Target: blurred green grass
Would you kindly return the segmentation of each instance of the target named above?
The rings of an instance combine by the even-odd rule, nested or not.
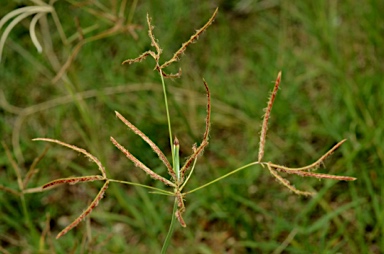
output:
[[[256,159],[262,112],[278,71],[283,71],[282,85],[273,108],[267,140],[265,159],[292,166],[309,164],[343,138],[349,139],[326,163],[321,172],[358,177],[357,181],[350,183],[289,178],[298,188],[318,190],[318,195],[312,198],[299,197],[289,192],[260,167],[251,168],[187,197],[185,218],[188,228],[177,230],[169,253],[380,253],[384,248],[383,175],[384,147],[383,95],[384,20],[380,10],[384,9],[383,1],[367,1],[364,5],[353,1],[223,1],[210,2],[152,1],[137,4],[132,21],[136,26],[136,40],[127,30],[84,45],[67,72],[71,85],[64,82],[51,83],[56,71],[46,54],[39,55],[30,40],[28,29],[30,18],[15,27],[6,43],[0,68],[0,88],[9,104],[22,108],[31,108],[27,115],[17,115],[8,107],[0,108],[0,139],[15,150],[15,135],[19,135],[22,160],[13,152],[24,175],[37,156],[43,152],[45,145],[30,141],[37,136],[55,138],[84,148],[100,158],[113,178],[161,186],[149,179],[110,144],[108,136],[114,136],[142,161],[159,173],[166,174],[155,155],[146,144],[115,119],[113,110],[119,111],[151,138],[165,151],[169,151],[168,135],[159,78],[153,70],[154,63],[151,59],[129,66],[121,66],[122,60],[135,57],[150,47],[145,19],[147,12],[152,18],[155,35],[164,51],[163,59],[167,59],[198,28],[209,18],[215,7],[219,6],[219,15],[214,23],[197,42],[189,47],[178,65],[171,67],[169,71],[183,70],[182,78],[168,81],[173,130],[181,142],[181,152],[184,157],[190,155],[192,144],[200,141],[204,129],[205,99],[202,77],[210,84],[213,105],[210,144],[201,158],[188,188],[196,187]],[[10,253],[127,253],[158,252],[167,231],[172,211],[172,199],[151,194],[143,189],[112,184],[105,197],[92,214],[90,226],[87,220],[58,241],[54,235],[79,214],[97,193],[98,183],[58,187],[48,192],[26,195],[26,209],[23,213],[21,199],[6,192],[0,192],[0,246]],[[97,173],[96,167],[75,153],[56,146],[50,146],[48,153],[38,165],[39,171],[27,187],[35,187],[56,178]],[[101,10],[95,2],[77,1],[60,1],[54,4],[67,37],[77,32],[76,20],[81,28],[97,25],[97,30],[83,36],[90,36],[113,26],[101,17],[89,14],[86,8]],[[9,158],[0,152],[0,185],[17,190],[17,180]],[[48,14],[53,49],[62,65],[71,53],[76,42],[63,46],[52,20]],[[26,1],[9,1],[0,8],[0,17],[13,10],[31,3]],[[42,108],[40,103],[69,96],[69,103],[53,103],[51,108]],[[94,96],[77,102],[72,95],[94,89]],[[48,214],[50,219],[50,232],[43,243],[41,237]],[[112,11],[121,1],[99,1]],[[132,4],[128,1],[125,13],[130,12]],[[90,230],[93,239],[87,241],[85,237]]]

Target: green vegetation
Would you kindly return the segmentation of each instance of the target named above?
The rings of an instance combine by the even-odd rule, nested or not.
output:
[[[191,35],[207,21],[216,7],[220,9],[215,21],[196,43],[190,45],[179,62],[167,68],[167,73],[177,73],[179,67],[183,70],[180,78],[166,81],[173,134],[179,139],[181,165],[192,152],[192,144],[200,143],[204,132],[206,113],[206,92],[202,83],[203,77],[210,87],[212,112],[209,145],[198,159],[193,175],[185,188],[187,192],[250,162],[257,161],[261,118],[276,75],[282,69],[282,79],[270,119],[264,161],[295,167],[311,164],[343,138],[348,139],[324,164],[318,172],[357,177],[355,182],[310,179],[292,175],[283,175],[298,189],[318,192],[314,197],[298,196],[279,184],[266,168],[256,165],[189,195],[185,200],[184,229],[177,224],[168,253],[379,253],[384,247],[383,183],[384,139],[383,101],[384,85],[382,74],[384,20],[380,12],[384,7],[382,2],[374,1],[361,5],[351,1],[263,1],[256,3],[245,1],[220,1],[201,4],[170,1],[141,3],[134,1],[55,1],[54,6],[63,30],[61,34],[53,9],[36,24],[37,38],[43,46],[43,54],[38,53],[28,33],[33,14],[16,25],[7,38],[0,65],[0,131],[4,149],[0,154],[0,253],[100,253],[127,253],[160,252],[171,221],[174,197],[154,194],[141,187],[111,183],[105,197],[86,219],[57,241],[55,235],[68,225],[89,205],[104,184],[98,181],[64,186],[47,191],[18,195],[19,189],[31,189],[60,178],[95,175],[99,173],[97,167],[82,155],[59,146],[31,141],[37,137],[54,138],[85,149],[98,158],[105,167],[109,177],[163,189],[165,185],[148,177],[108,141],[112,135],[158,175],[167,176],[167,170],[145,141],[127,129],[115,115],[116,110],[153,140],[171,161],[171,150],[160,77],[153,69],[156,63],[151,59],[130,65],[120,65],[125,60],[152,49],[146,22],[147,13],[151,16],[155,35],[163,49],[163,59],[169,59]],[[20,7],[36,5],[42,1],[9,1],[0,8],[0,18]],[[0,37],[4,32],[11,20],[0,30]],[[17,179],[28,179],[29,172],[32,177],[23,183]]]

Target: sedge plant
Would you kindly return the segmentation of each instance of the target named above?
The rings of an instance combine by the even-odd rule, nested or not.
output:
[[[204,188],[252,166],[258,165],[265,169],[278,181],[295,194],[309,196],[316,193],[297,189],[287,180],[286,175],[291,174],[303,177],[349,181],[355,181],[355,177],[333,175],[314,172],[330,155],[346,141],[345,139],[339,142],[312,164],[296,168],[286,166],[263,160],[269,120],[271,112],[282,78],[281,71],[277,75],[272,92],[269,98],[261,127],[258,157],[254,161],[239,167],[207,183],[188,191],[184,191],[189,180],[193,175],[197,160],[209,143],[209,137],[211,117],[211,95],[208,82],[203,79],[203,84],[205,88],[207,99],[206,109],[205,128],[202,135],[202,139],[199,145],[193,145],[191,154],[182,165],[179,155],[179,142],[177,137],[173,137],[171,119],[168,103],[166,78],[176,78],[181,76],[181,69],[175,74],[166,73],[165,69],[180,59],[188,46],[195,42],[198,38],[215,20],[218,10],[216,9],[210,19],[177,50],[170,59],[161,64],[160,59],[163,51],[155,37],[149,15],[147,15],[148,35],[154,50],[146,51],[136,58],[126,60],[122,64],[134,64],[142,61],[149,56],[155,60],[154,70],[159,74],[162,84],[172,157],[171,162],[157,145],[137,127],[116,110],[115,116],[129,129],[146,142],[159,158],[167,170],[169,176],[165,177],[157,173],[138,159],[114,138],[110,137],[112,144],[126,156],[138,168],[154,180],[162,182],[168,189],[162,189],[143,184],[110,178],[107,174],[104,166],[99,159],[84,149],[55,139],[47,138],[37,138],[33,140],[53,143],[63,146],[82,154],[98,166],[100,174],[56,179],[40,187],[24,190],[24,193],[29,193],[43,191],[65,184],[74,184],[95,181],[103,181],[104,183],[97,195],[84,211],[55,237],[60,238],[76,226],[87,216],[92,212],[102,199],[110,184],[117,183],[137,186],[145,188],[156,194],[166,195],[174,197],[173,211],[169,230],[163,243],[162,253],[166,252],[171,241],[174,230],[178,222],[183,227],[188,226],[183,218],[183,214],[186,208],[184,202],[188,195]]]

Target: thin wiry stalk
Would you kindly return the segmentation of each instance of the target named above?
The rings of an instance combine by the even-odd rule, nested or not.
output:
[[[176,177],[174,172],[170,163],[164,154],[157,145],[142,132],[119,113],[115,111],[116,116],[130,129],[137,135],[141,137],[152,149],[158,156],[167,168],[169,173],[176,181]]]
[[[268,128],[268,122],[274,101],[277,93],[281,78],[281,72],[279,72],[276,80],[274,88],[271,94],[266,108],[261,130],[259,148],[258,158],[258,162],[261,162],[262,159],[264,154],[264,150],[266,138],[266,136]]]
[[[101,189],[98,194],[85,211],[69,225],[59,233],[56,237],[56,239],[60,238],[62,236],[72,229],[73,228],[77,226],[85,217],[91,213],[93,209],[97,206],[99,202],[103,197],[105,192],[108,187],[109,181],[107,180]]]
[[[224,179],[238,172],[251,166],[260,164],[260,162],[253,162],[248,164],[231,171],[230,172],[215,179],[194,189],[183,193],[183,196],[185,196],[189,194],[204,188],[215,183]]]
[[[338,148],[347,140],[345,139],[342,140],[335,145],[326,153],[313,163],[307,166],[296,168],[291,168],[275,164],[271,163],[269,164],[274,168],[276,168],[281,169],[285,171],[298,171],[313,170],[317,169],[326,158],[327,158]]]
[[[187,42],[183,43],[180,49],[175,52],[172,58],[160,66],[160,69],[162,69],[168,66],[172,63],[178,61],[180,57],[189,45],[196,41],[201,34],[212,24],[218,12],[218,8],[216,8],[213,14],[206,24],[203,27],[196,31],[196,33],[190,37],[190,38]]]
[[[172,192],[164,190],[154,187],[138,183],[125,181],[113,179],[107,179],[111,182],[114,182],[122,184],[130,185],[138,187],[141,187],[152,190],[151,194],[152,193],[160,194],[168,196],[172,196],[176,195]]]
[[[176,187],[176,185],[163,177],[155,173],[155,172],[150,169],[135,157],[127,150],[121,145],[112,137],[110,137],[111,142],[122,152],[126,155],[126,157],[134,163],[136,167],[140,168],[152,178],[160,181],[167,185],[174,187]]]
[[[196,162],[197,162],[197,158],[196,158],[193,163],[192,167],[187,177],[183,183],[181,187],[179,187],[179,188],[180,193],[188,182],[195,168]],[[196,150],[196,146],[193,146],[193,151],[195,152]]]
[[[162,75],[162,71],[160,68],[160,71],[159,69],[162,86],[162,90],[163,92],[166,115],[168,128],[170,145],[171,148],[173,147],[173,138],[171,121],[170,117],[170,113],[168,103],[167,95],[167,91],[165,83],[164,76]],[[171,149],[172,151],[172,161],[174,160],[175,154],[174,149]]]
[[[42,189],[46,189],[52,187],[63,184],[69,184],[73,185],[78,183],[79,182],[85,182],[101,180],[105,180],[106,179],[99,175],[88,175],[90,176],[73,177],[57,179],[43,185],[42,188]]]
[[[203,137],[202,143],[200,145],[189,158],[184,165],[181,170],[181,175],[183,180],[186,171],[190,166],[190,165],[204,149],[208,144],[209,134],[210,125],[211,109],[211,102],[210,93],[208,85],[204,79],[204,85],[206,89],[207,95],[207,107],[206,126],[205,131]]]
[[[64,142],[58,140],[47,138],[36,138],[32,140],[35,141],[43,141],[55,143],[69,148],[83,154],[97,164],[98,167],[101,173],[103,178],[106,179],[106,174],[104,166],[101,163],[96,157],[86,151],[85,149],[79,148],[73,145],[68,144]]]

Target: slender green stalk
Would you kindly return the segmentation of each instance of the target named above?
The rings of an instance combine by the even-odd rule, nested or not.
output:
[[[229,176],[238,172],[244,169],[254,165],[261,164],[261,162],[254,162],[250,163],[234,170],[218,178],[214,179],[214,180],[196,188],[188,192],[183,193],[183,196],[194,192],[204,188],[212,184],[224,179]]]
[[[30,231],[30,235],[34,238],[32,239],[38,239],[39,237],[39,235],[30,218],[27,206],[25,199],[25,197],[23,193],[22,192],[20,196],[22,208],[24,216],[23,216],[27,227],[28,227]]]
[[[162,70],[159,71],[160,74],[163,90],[165,106],[166,110],[167,119],[169,134],[170,142],[170,146],[172,150],[172,162],[174,159],[174,155],[175,157],[173,146],[172,130],[171,127],[170,115],[169,111],[167,95],[165,83],[163,75]]]
[[[175,227],[176,223],[176,218],[175,214],[177,210],[178,205],[177,204],[177,199],[175,199],[174,205],[172,213],[172,218],[171,222],[166,238],[165,238],[161,252],[161,254],[165,254],[166,253],[171,241]]]
[[[188,175],[188,176],[181,187],[180,186],[180,190],[181,192],[189,180],[195,168],[195,167],[197,160],[196,158],[193,163],[192,169],[191,169],[189,174]]]
[[[174,193],[150,186],[141,184],[138,183],[125,181],[112,179],[108,179],[109,182],[115,182],[123,184],[131,185],[145,188],[154,190],[162,194],[174,196]]]

